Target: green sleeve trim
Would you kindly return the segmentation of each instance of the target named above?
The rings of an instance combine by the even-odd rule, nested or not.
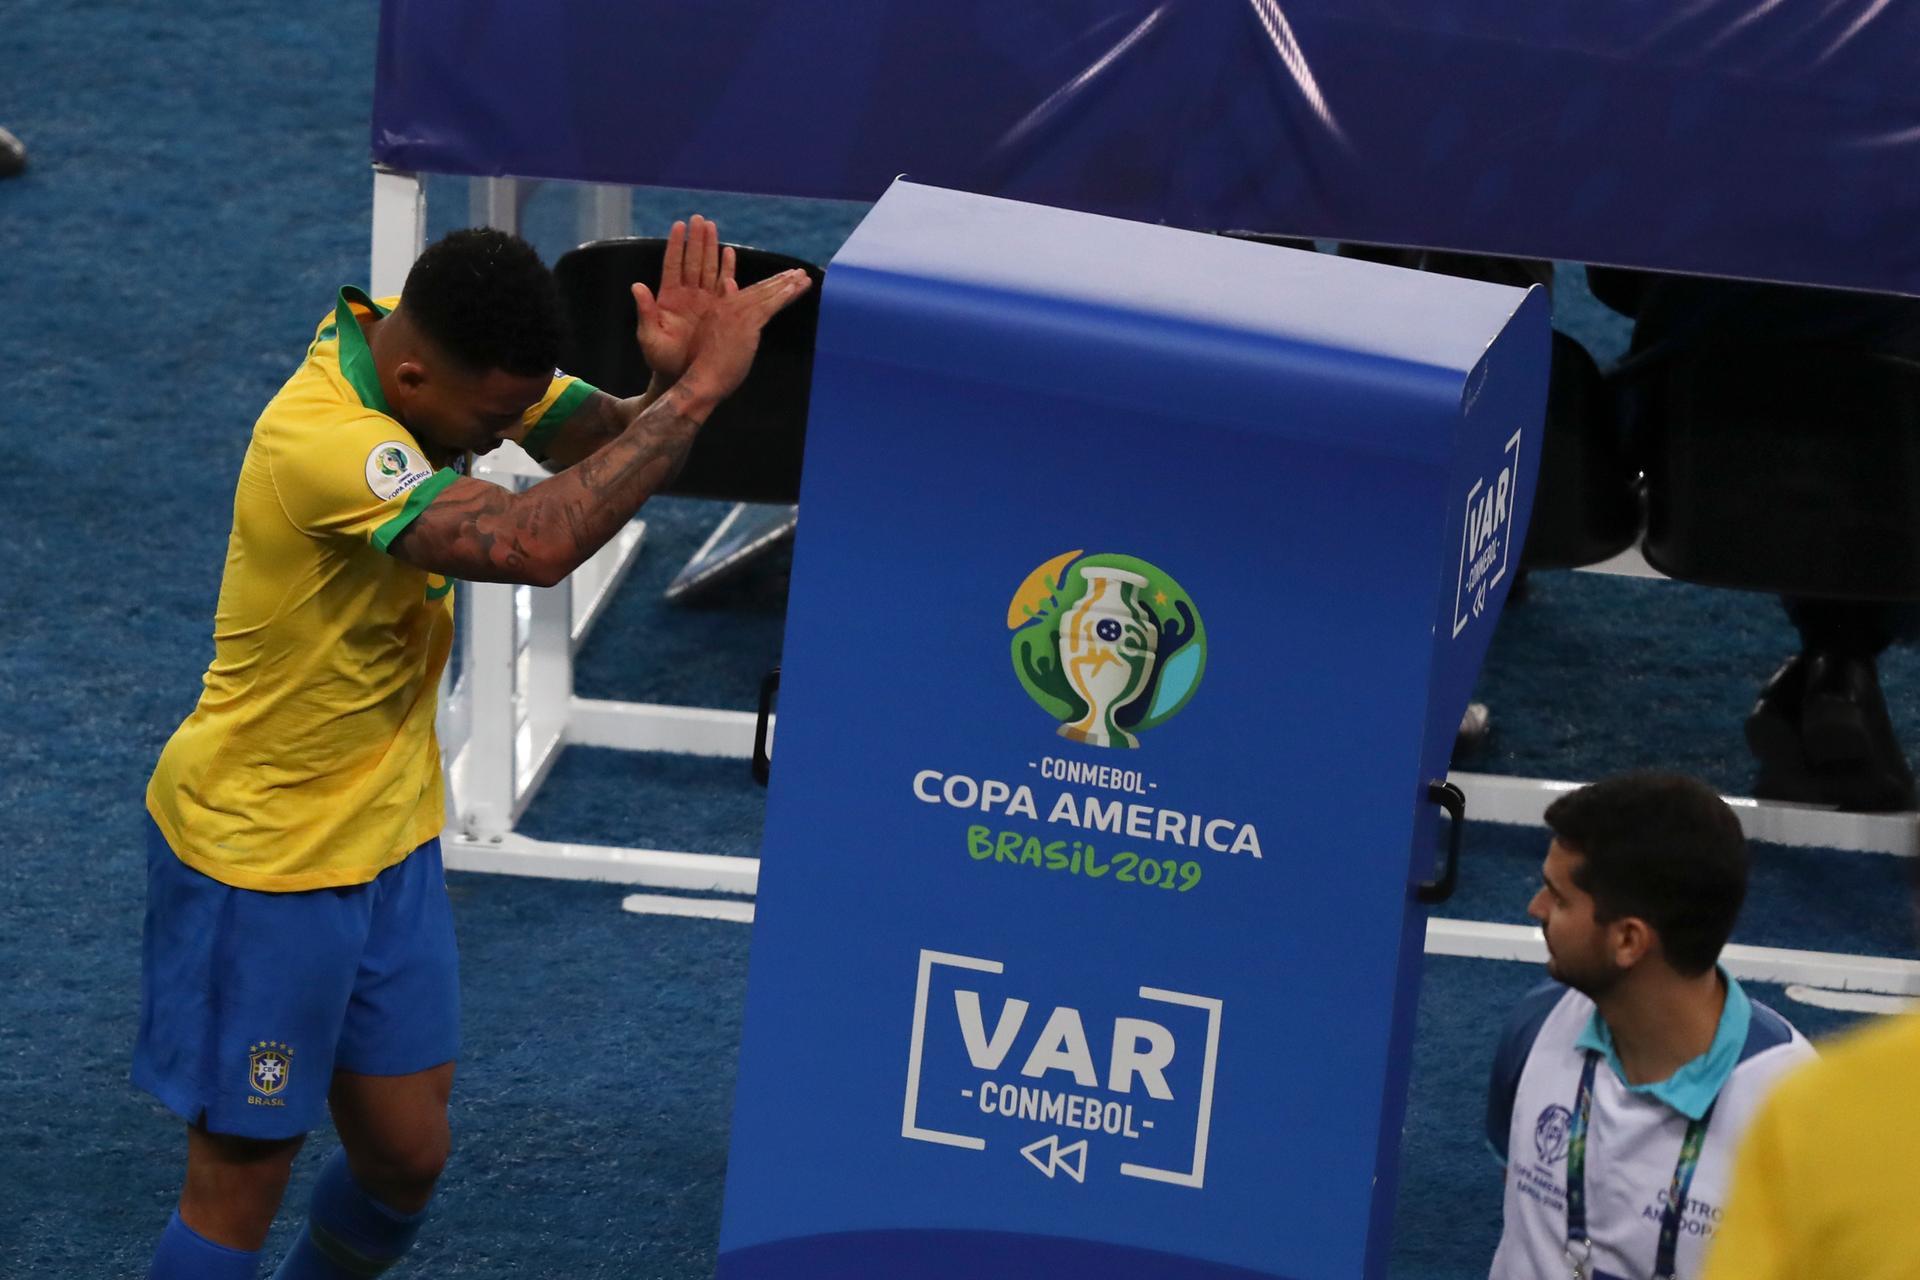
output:
[[[458,473],[449,468],[443,468],[409,492],[401,511],[374,531],[370,539],[373,545],[383,553],[388,552],[392,541],[414,521],[438,495],[458,478]]]
[[[536,460],[544,460],[552,438],[562,424],[589,398],[596,392],[597,388],[583,380],[576,379],[557,397],[520,443],[522,448]]]

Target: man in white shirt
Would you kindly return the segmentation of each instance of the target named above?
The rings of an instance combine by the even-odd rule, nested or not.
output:
[[[1716,965],[1744,898],[1749,855],[1737,819],[1714,791],[1687,777],[1646,773],[1608,779],[1563,796],[1545,812],[1553,836],[1529,913],[1543,927],[1552,981],[1524,999],[1509,1020],[1496,1055],[1488,1099],[1487,1137],[1506,1166],[1503,1235],[1491,1267],[1492,1280],[1527,1280],[1570,1275],[1585,1280],[1633,1280],[1694,1275],[1718,1220],[1738,1141],[1758,1103],[1784,1070],[1814,1055],[1806,1039]]]

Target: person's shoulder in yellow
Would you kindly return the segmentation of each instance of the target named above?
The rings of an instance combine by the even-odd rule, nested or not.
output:
[[[302,366],[267,406],[255,427],[254,439],[270,472],[274,492],[288,519],[305,534],[324,540],[343,537],[386,551],[393,537],[456,477],[453,468],[431,465],[427,449],[391,410],[362,324],[378,322],[394,311],[398,298],[374,300],[356,288],[341,288],[333,311],[319,325]]]
[[[1706,1260],[1704,1280],[1920,1280],[1920,1088],[1920,1012],[1879,1020],[1822,1046],[1821,1057],[1786,1077],[1762,1105],[1741,1146],[1724,1214]]]

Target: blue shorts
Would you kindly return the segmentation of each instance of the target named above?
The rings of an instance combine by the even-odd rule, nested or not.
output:
[[[182,1117],[213,1132],[265,1139],[304,1135],[322,1122],[334,1069],[374,1075],[410,1075],[454,1060],[459,1046],[457,951],[438,838],[430,841],[367,884],[281,894],[234,888],[181,863],[148,817],[148,897],[143,943],[141,1018],[132,1081]]]

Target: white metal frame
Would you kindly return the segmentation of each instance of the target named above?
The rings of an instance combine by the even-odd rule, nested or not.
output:
[[[452,817],[442,842],[447,865],[455,869],[612,882],[672,890],[754,895],[759,859],[534,840],[514,830],[562,747],[569,744],[745,759],[751,756],[755,716],[747,712],[582,699],[573,694],[572,655],[641,548],[645,523],[636,521],[567,582],[548,590],[477,583],[463,586],[463,669],[443,694],[440,730]],[[1773,842],[1908,856],[1920,855],[1920,814],[1866,815],[1730,797],[1750,837]],[[1920,996],[1920,964],[1883,958],[1733,947],[1728,962],[1742,976],[1857,991]],[[399,292],[407,269],[424,246],[425,191],[416,175],[375,168],[371,282],[376,296]],[[1474,820],[1540,826],[1548,803],[1581,783],[1456,772]],[[1433,920],[1425,944],[1429,953],[1537,961],[1543,958],[1536,929],[1483,922]],[[632,193],[625,187],[582,186],[578,227],[583,241],[630,234]],[[505,178],[470,180],[470,215],[475,223],[515,231],[530,183]],[[475,475],[512,487],[546,474],[522,452],[507,445],[476,466]],[[1588,571],[1660,578],[1635,548]],[[631,909],[684,910],[652,907],[637,894]],[[738,906],[725,918],[750,919]]]

